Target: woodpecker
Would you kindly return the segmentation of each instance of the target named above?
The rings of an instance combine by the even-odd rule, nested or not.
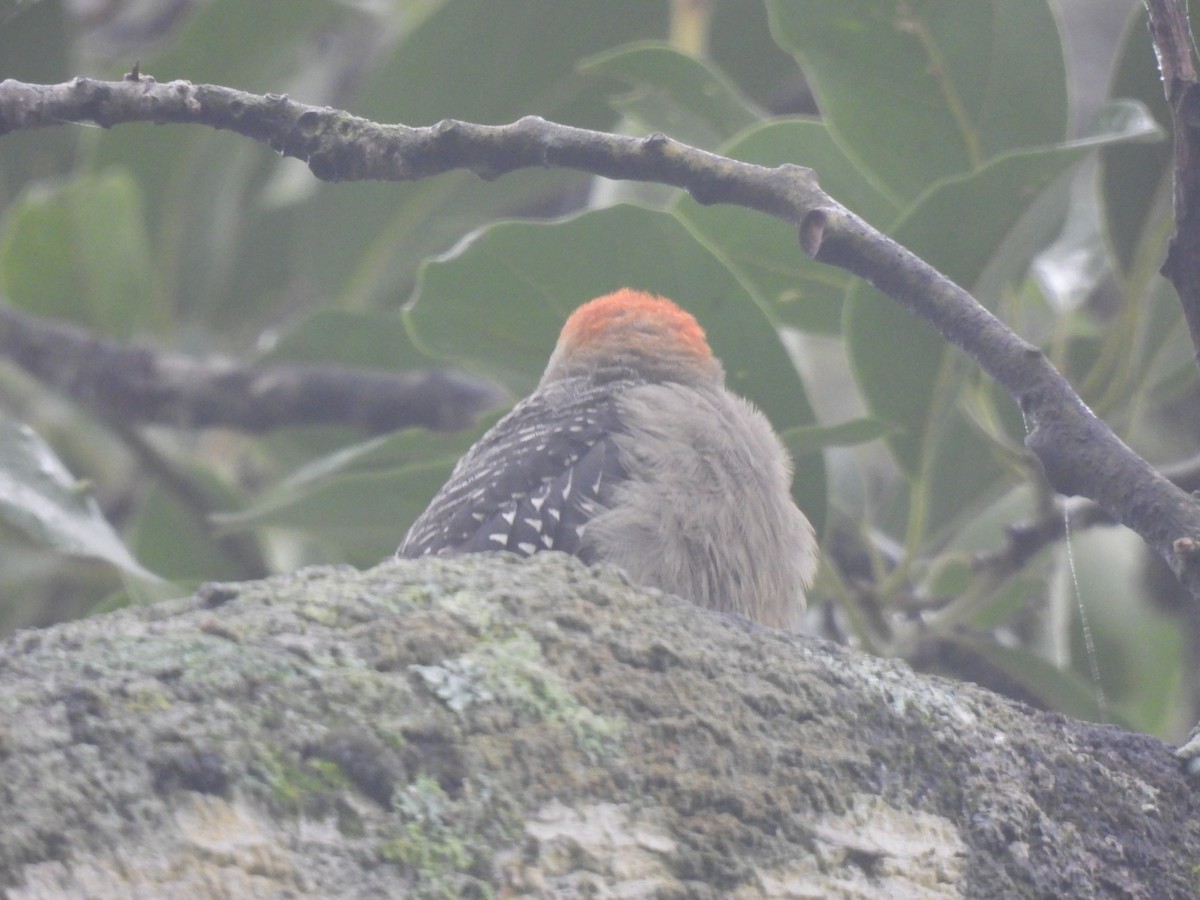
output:
[[[816,566],[817,550],[812,526],[790,497],[791,460],[763,413],[724,386],[724,371],[695,318],[668,299],[626,288],[583,304],[567,319],[537,388],[468,450],[440,491],[410,529],[397,554],[403,558],[502,549],[526,556],[549,549],[574,554],[586,561],[615,563],[637,583],[656,587],[712,609],[740,614],[771,627],[796,629]]]

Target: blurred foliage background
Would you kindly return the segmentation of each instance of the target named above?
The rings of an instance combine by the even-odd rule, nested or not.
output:
[[[1197,719],[1199,618],[1133,534],[1080,517],[1064,544],[1061,507],[1024,451],[1020,411],[961,355],[866,284],[804,259],[787,225],[737,207],[706,208],[663,186],[612,183],[561,170],[522,171],[488,184],[462,172],[410,184],[326,184],[247,138],[197,127],[67,126],[0,137],[0,291],[11,306],[110,338],[192,355],[259,363],[324,362],[398,371],[448,363],[495,381],[514,399],[532,388],[567,312],[590,297],[627,285],[673,296],[700,317],[737,390],[761,404],[794,451],[797,499],[822,531],[825,556],[810,620],[813,632],[985,684],[1037,704],[1177,738]],[[1095,410],[1151,462],[1192,471],[1199,411],[1194,356],[1169,286],[1156,274],[1171,229],[1168,121],[1148,37],[1135,0],[607,0],[276,0],[8,0],[0,3],[0,77],[55,84],[79,74],[115,80],[139,61],[142,73],[279,94],[382,121],[426,126],[446,117],[501,124],[531,113],[576,126],[636,134],[659,132],[745,161],[810,165],[830,194],[949,274],[1025,337],[1043,346]],[[47,623],[123,602],[182,594],[201,581],[246,579],[315,563],[373,564],[389,554],[476,432],[366,435],[339,428],[292,428],[256,436],[218,429],[139,428],[100,419],[7,364],[0,367],[0,631]],[[1035,522],[1054,538],[1026,559],[1007,553],[1006,528]]]

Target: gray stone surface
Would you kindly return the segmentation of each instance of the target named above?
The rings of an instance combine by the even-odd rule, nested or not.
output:
[[[390,563],[367,572],[322,568],[257,583],[205,587],[194,597],[18,635],[0,646],[0,888],[9,897],[665,897],[1195,897],[1200,834],[1196,795],[1167,746],[1152,738],[1031,711],[980,689],[913,674],[906,666],[701,611],[675,598],[631,588],[614,570],[591,571],[573,559],[545,553],[527,562],[497,556]]]

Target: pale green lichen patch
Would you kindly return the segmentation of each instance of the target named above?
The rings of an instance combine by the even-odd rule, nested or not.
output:
[[[578,700],[560,674],[547,665],[541,647],[529,635],[519,633],[507,640],[481,645],[472,656],[486,674],[486,683],[506,700],[544,720],[560,723],[566,727],[575,738],[581,750],[592,756],[605,754],[621,731],[621,720],[598,715]]]
[[[461,714],[474,704],[495,702],[540,720],[560,724],[572,734],[580,750],[591,756],[604,755],[622,729],[618,720],[596,714],[577,699],[559,674],[547,665],[540,646],[527,634],[518,632],[500,640],[481,642],[469,653],[438,665],[416,665],[409,667],[433,694],[455,712]]]
[[[262,757],[254,768],[255,772],[269,788],[275,806],[292,814],[323,815],[333,808],[336,800],[348,786],[350,782],[337,764],[327,760],[314,758],[295,760],[278,753],[268,753]]]
[[[456,659],[437,665],[413,665],[408,668],[418,676],[430,692],[455,713],[462,713],[471,705],[478,702],[484,703],[494,701],[494,696],[484,683],[484,671],[470,659]]]
[[[385,838],[380,847],[380,856],[387,861],[398,865],[414,874],[418,895],[430,897],[460,897],[469,885],[475,887],[480,896],[490,893],[483,882],[472,880],[464,884],[464,874],[479,866],[482,860],[478,857],[472,841],[453,825],[456,806],[434,779],[422,776],[409,785],[393,802],[393,808],[401,821],[400,829],[389,839]]]
[[[480,634],[488,634],[495,626],[497,615],[494,601],[473,591],[457,591],[444,595],[438,602],[438,606],[451,614],[459,622]]]

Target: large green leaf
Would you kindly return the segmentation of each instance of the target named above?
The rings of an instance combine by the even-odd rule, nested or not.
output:
[[[475,431],[449,435],[410,431],[383,436],[338,450],[302,466],[244,510],[214,517],[218,524],[230,531],[271,525],[307,535],[357,564],[371,564],[396,550],[407,529],[444,482],[455,462],[492,419]]]
[[[35,540],[65,554],[95,558],[107,562],[132,575],[149,580],[157,580],[157,576],[144,569],[131,554],[105,519],[85,483],[74,478],[49,446],[30,428],[0,416],[0,516]]]
[[[640,0],[611,0],[601,5],[588,0],[509,0],[505,4],[481,3],[476,0],[449,0],[405,37],[377,69],[356,105],[356,111],[372,119],[427,126],[448,117],[498,124],[529,114],[555,116],[576,125],[591,126],[612,120],[602,92],[595,90],[596,80],[575,73],[577,62],[586,56],[651,35],[666,33],[667,9],[662,4],[648,4]]]
[[[1081,718],[1099,722],[1106,719],[1097,689],[1075,673],[1058,668],[1034,652],[1027,649],[1004,646],[992,639],[974,635],[959,633],[948,636],[947,640],[966,654],[979,657],[1040,701],[1043,706]]]
[[[182,319],[219,321],[223,329],[259,316],[264,305],[286,291],[297,251],[283,216],[262,206],[260,192],[267,177],[281,165],[303,170],[302,162],[280,160],[269,149],[237,135],[196,126],[125,126],[100,132],[95,140],[94,165],[128,167],[149,201],[149,226],[162,285]],[[318,72],[331,79],[340,62],[317,52],[320,43],[355,16],[348,5],[328,0],[292,0],[285,4],[217,0],[199,7],[179,34],[157,56],[142,60],[141,71],[162,80],[177,78],[221,84],[240,89],[281,94],[296,89],[296,100],[319,103],[327,99]]]
[[[844,332],[855,376],[871,414],[900,428],[886,439],[905,473],[919,480],[923,514],[917,518],[922,531],[944,524],[981,496],[1003,471],[989,448],[991,440],[962,414],[960,391],[966,364],[932,328],[864,282],[856,282],[848,295]],[[1009,277],[1018,279],[1044,242],[1013,240],[1011,233],[1046,186],[1098,144],[1141,138],[1147,123],[1141,115],[1114,119],[1116,130],[1059,146],[1006,154],[971,174],[947,180],[927,193],[893,231],[897,240],[958,283],[972,289],[1002,254]],[[1005,401],[999,415],[1016,417],[1015,407]],[[992,284],[997,294],[1003,286]]]
[[[731,273],[670,214],[622,204],[549,225],[506,223],[488,229],[454,255],[428,264],[423,270],[416,301],[406,314],[417,339],[430,352],[505,384],[516,396],[526,394],[536,383],[565,317],[580,303],[625,285],[669,296],[691,311],[706,329],[714,350],[724,363],[730,388],[754,401],[781,430],[814,422],[802,383],[771,322]],[[796,460],[796,491],[799,502],[818,524],[824,512],[824,467],[819,454]]]
[[[152,484],[140,498],[129,534],[129,546],[145,564],[161,575],[174,581],[195,583],[203,581],[242,579],[261,572],[249,573],[229,555],[215,534],[213,528],[175,494],[159,484]],[[193,467],[188,473],[194,488],[205,496],[211,507],[222,508],[238,502],[233,492],[216,478],[213,472]]]
[[[260,362],[342,363],[346,365],[400,370],[428,366],[435,362],[414,346],[401,317],[397,314],[335,310],[320,310],[285,332],[269,351],[260,356]]]
[[[810,83],[826,122],[837,139],[899,198],[912,199],[939,179],[973,170],[1003,151],[1060,141],[1066,136],[1067,102],[1064,61],[1056,21],[1045,0],[837,0],[767,0],[773,30],[780,44],[795,54]]]
[[[150,254],[138,185],[123,171],[111,171],[94,176],[85,176],[58,188],[32,188],[9,214],[0,244],[0,286],[9,301],[35,314],[70,319],[100,331],[124,337],[146,327],[152,318],[153,300]]]
[[[61,2],[28,2],[15,4],[11,1],[0,9],[0,60],[2,64],[2,77],[33,83],[59,84],[73,75],[66,13]],[[0,210],[13,200],[31,181],[60,175],[69,169],[82,129],[69,127],[8,132],[0,143]]]
[[[1173,152],[1171,142],[1160,141],[1156,143],[1126,144],[1106,148],[1101,152],[1103,213],[1108,240],[1119,271],[1127,277],[1138,267],[1142,280],[1155,270],[1164,252],[1170,226]],[[1150,115],[1165,126],[1170,122],[1170,113],[1148,31],[1145,9],[1139,9],[1126,29],[1113,75],[1110,96],[1135,99],[1146,105]],[[1132,285],[1134,292],[1140,292],[1140,285]]]
[[[607,129],[615,118],[605,99],[613,84],[575,71],[578,59],[648,35],[666,33],[666,6],[627,0],[598,4],[585,0],[515,0],[501,4],[481,4],[472,0],[449,0],[398,43],[376,69],[353,105],[353,111],[376,120],[425,126],[450,117],[478,122],[505,123],[530,113],[584,127]],[[466,172],[454,172],[413,184],[375,185],[320,185],[296,212],[298,263],[306,278],[347,306],[362,308],[398,303],[410,292],[421,260],[452,247],[464,234],[502,216],[550,216],[563,208],[564,191],[585,192],[587,178],[578,173],[555,169],[517,172],[489,184]]]
[[[982,275],[1007,236],[1039,194],[1054,179],[1102,140],[1127,140],[1141,134],[1121,132],[1058,146],[1013,153],[999,158],[975,173],[945,181],[929,192],[896,227],[893,233],[898,241],[958,283],[971,288]],[[916,318],[864,282],[856,282],[850,293],[846,322],[847,343],[857,379],[875,416],[900,425],[904,432],[891,438],[898,459],[909,473],[917,471],[928,436],[934,393],[948,347],[932,327]]]
[[[781,48],[771,34],[766,4],[759,2],[718,2],[711,5],[712,16],[707,56],[734,79],[740,90],[774,112],[789,113],[812,110],[802,108],[807,93],[803,84],[803,78],[792,56]]]
[[[423,269],[418,295],[406,315],[419,343],[431,353],[498,380],[517,394],[526,394],[535,386],[565,318],[574,308],[590,298],[627,286],[670,296],[698,317],[725,366],[731,387],[758,403],[780,428],[813,421],[799,378],[770,322],[723,265],[671,215],[624,204],[551,224],[501,223],[486,230],[453,255],[429,262]]]
[[[610,50],[582,61],[579,69],[585,73],[609,75],[630,85],[631,91],[609,102],[642,132],[661,132],[690,145],[711,149],[763,118],[765,114],[740,92],[727,76],[709,63],[684,54],[663,43],[641,42]]]

